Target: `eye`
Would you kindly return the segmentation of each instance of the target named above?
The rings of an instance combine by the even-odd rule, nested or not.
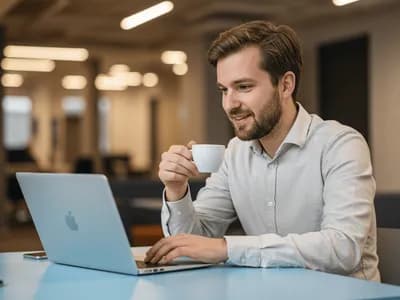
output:
[[[237,91],[243,92],[247,92],[252,91],[250,90],[254,87],[253,86],[252,84],[239,84],[237,88],[239,90]]]
[[[218,87],[218,91],[224,95],[226,95],[227,91],[227,88],[223,87]]]

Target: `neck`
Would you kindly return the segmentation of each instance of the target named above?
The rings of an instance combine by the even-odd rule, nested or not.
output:
[[[287,135],[295,120],[297,115],[297,108],[295,104],[292,99],[291,99],[287,101],[286,100],[287,104],[282,104],[282,113],[281,117],[279,121],[270,133],[263,137],[259,139],[259,141],[264,150],[270,157],[274,157],[278,149]]]

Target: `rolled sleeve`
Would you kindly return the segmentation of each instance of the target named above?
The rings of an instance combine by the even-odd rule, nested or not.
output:
[[[227,264],[238,265],[246,266],[259,267],[261,263],[261,245],[260,240],[258,236],[224,236],[225,240],[226,240],[228,257]]]
[[[294,250],[294,246],[288,239],[275,234],[263,234],[265,235],[253,236],[224,236],[227,244],[228,259],[227,264],[254,267],[306,267],[300,261]]]

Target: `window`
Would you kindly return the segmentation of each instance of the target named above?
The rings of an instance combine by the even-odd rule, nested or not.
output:
[[[109,100],[109,99],[103,97],[99,100],[98,104],[99,122],[99,148],[101,153],[104,154],[108,153],[110,149],[109,140],[109,132],[108,128],[109,118],[109,113],[111,104]]]
[[[26,96],[5,96],[3,100],[4,124],[4,142],[5,148],[9,150],[13,150],[24,149],[28,147],[32,136],[32,102],[30,98]]]
[[[84,113],[86,105],[85,100],[81,97],[71,96],[67,96],[62,99],[62,104],[63,110],[66,116],[80,116]]]

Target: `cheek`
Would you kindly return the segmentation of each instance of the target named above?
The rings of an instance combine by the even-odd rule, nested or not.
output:
[[[229,111],[228,110],[228,104],[224,96],[222,96],[221,99],[222,107],[225,112]]]
[[[262,92],[255,94],[249,99],[248,105],[255,114],[257,118],[259,114],[264,111],[266,107],[270,106],[270,104],[274,102],[274,100],[275,94],[265,92],[261,93]]]
[[[262,104],[263,99],[258,97],[256,96],[258,95],[249,95],[249,96],[246,100],[243,106],[245,110],[250,111],[254,114],[253,115],[257,116],[257,113]]]

